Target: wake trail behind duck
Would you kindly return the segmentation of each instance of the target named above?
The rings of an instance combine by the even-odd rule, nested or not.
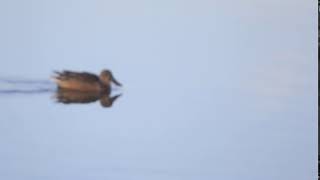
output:
[[[19,78],[4,78],[0,77],[0,95],[20,94],[36,94],[43,93],[54,92],[56,87],[54,83],[52,81],[48,80],[31,79]]]

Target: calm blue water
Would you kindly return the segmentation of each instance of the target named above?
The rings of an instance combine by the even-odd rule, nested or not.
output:
[[[197,180],[226,179],[259,180],[310,179],[316,177],[317,149],[317,85],[316,36],[316,12],[311,2],[289,1],[250,2],[243,0],[231,5],[225,2],[213,1],[105,1],[85,1],[59,0],[54,2],[44,1],[1,0],[0,6],[0,179],[13,180],[68,180],[137,179],[142,180],[169,179]],[[111,69],[115,77],[124,85],[120,88],[114,87],[111,96],[122,94],[109,108],[102,107],[99,100],[86,104],[68,104],[58,103],[56,98],[56,85],[49,79],[54,70],[71,70],[97,73],[106,68]]]

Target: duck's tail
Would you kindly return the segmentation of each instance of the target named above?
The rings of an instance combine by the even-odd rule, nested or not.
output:
[[[50,79],[57,83],[59,83],[61,80],[63,76],[63,73],[58,71],[53,71],[54,74],[50,77]]]

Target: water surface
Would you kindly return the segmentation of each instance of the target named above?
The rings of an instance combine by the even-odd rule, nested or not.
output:
[[[251,2],[244,0],[231,5],[227,2],[211,1],[120,1],[115,2],[98,0],[92,1],[16,1],[2,0],[0,4],[0,90],[0,179],[14,180],[75,179],[83,180],[100,179],[137,179],[142,180],[159,179],[227,179],[260,180],[311,179],[316,176],[316,126],[316,94],[316,41],[312,41],[316,34],[316,13],[311,2],[285,1]],[[110,107],[104,108],[98,100],[91,103],[58,103],[56,97],[56,85],[49,80],[53,71],[67,69],[97,73],[106,68],[111,69],[116,77],[124,86],[113,90],[114,94],[123,94]]]

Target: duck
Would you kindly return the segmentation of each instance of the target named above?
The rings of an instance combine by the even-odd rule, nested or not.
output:
[[[117,81],[110,70],[106,69],[102,70],[99,76],[91,73],[85,72],[77,72],[65,70],[60,72],[58,71],[54,71],[55,75],[52,77],[58,87],[58,89],[62,89],[78,91],[85,92],[101,92],[110,91],[111,85],[113,83],[118,86],[122,86],[122,84]]]

